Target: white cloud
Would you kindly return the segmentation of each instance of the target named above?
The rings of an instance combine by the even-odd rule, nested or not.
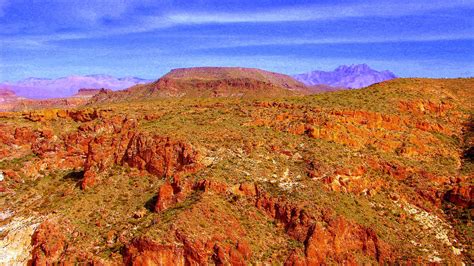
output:
[[[461,0],[442,1],[436,0],[421,0],[417,1],[399,0],[378,1],[370,3],[349,4],[310,5],[242,12],[182,11],[167,11],[163,9],[157,15],[144,15],[136,14],[132,11],[140,6],[154,5],[158,3],[148,0],[94,0],[72,1],[50,0],[59,3],[64,3],[64,17],[75,16],[70,22],[72,26],[81,25],[82,29],[73,33],[58,33],[18,36],[11,39],[4,37],[0,40],[1,45],[16,45],[35,48],[48,45],[55,41],[97,38],[136,33],[150,32],[179,25],[203,24],[238,23],[265,23],[299,21],[311,21],[332,20],[359,17],[382,17],[403,16],[457,7],[473,7],[471,1]],[[395,35],[389,36],[349,38],[267,38],[261,39],[255,38],[248,40],[243,36],[238,36],[234,39],[230,36],[220,36],[216,37],[227,41],[214,47],[226,47],[279,44],[287,45],[310,44],[357,43],[382,42],[415,41],[451,40],[462,39],[473,39],[473,32],[458,34],[442,33],[436,35],[402,36]],[[117,24],[105,25],[101,24],[100,20],[105,17],[115,19]],[[0,0],[0,14],[7,5],[9,0]],[[7,25],[3,31],[10,32],[15,30],[17,25]],[[158,2],[169,7],[170,0],[162,0]]]
[[[175,12],[168,15],[170,20],[178,24],[201,24],[224,23],[244,23],[248,22],[255,23],[281,22],[300,21],[315,21],[362,17],[396,17],[416,14],[449,8],[473,6],[473,4],[463,0],[441,1],[380,1],[376,2],[347,5],[309,5],[284,8],[270,9],[262,11],[230,12]]]
[[[297,37],[293,38],[290,37],[276,38],[267,37],[263,38],[244,38],[240,37],[236,38],[229,38],[225,41],[215,42],[213,44],[194,47],[196,49],[223,48],[258,46],[277,45],[307,45],[330,44],[353,44],[376,43],[416,42],[444,41],[463,40],[474,40],[474,32],[468,32],[464,33],[451,34],[449,33],[444,34],[426,35],[422,34],[416,35],[408,35],[402,36],[396,35],[380,36],[371,36],[352,38],[348,37],[340,38],[301,38]]]

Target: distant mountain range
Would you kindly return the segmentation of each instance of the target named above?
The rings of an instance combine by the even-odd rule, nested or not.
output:
[[[160,85],[160,93],[172,93],[173,90],[163,89],[167,86],[171,87],[184,94],[183,88],[187,88],[185,94],[189,95],[196,94],[209,93],[210,89],[205,93],[201,86],[193,89],[193,85],[204,86],[196,80],[210,79],[220,84],[208,84],[206,86],[216,86],[220,88],[212,92],[218,95],[232,95],[232,91],[226,91],[232,86],[237,94],[259,94],[262,84],[273,84],[273,88],[279,88],[285,91],[307,91],[313,93],[351,88],[360,88],[397,77],[391,71],[375,71],[365,64],[347,66],[343,65],[330,72],[322,71],[314,71],[307,73],[295,75],[291,77],[286,75],[254,69],[244,68],[201,68],[177,69],[164,76],[164,80],[170,83]],[[66,98],[74,95],[80,89],[86,88],[91,89],[98,89],[103,88],[115,91],[130,88],[136,85],[151,83],[155,81],[133,77],[118,78],[108,75],[89,75],[83,76],[73,75],[56,79],[36,78],[28,78],[20,81],[0,83],[0,89],[5,89],[14,92],[15,96],[33,99]],[[258,89],[253,92],[247,88],[246,80],[255,81],[261,85],[251,84]],[[223,80],[236,84],[221,84]],[[239,86],[243,86],[245,92],[239,90]],[[181,80],[176,84],[176,79]],[[194,81],[186,80],[187,79],[194,79]],[[303,89],[306,84],[307,88]]]
[[[364,64],[360,64],[356,65],[352,65],[348,66],[344,65],[338,67],[333,71],[314,71],[293,76],[295,79],[309,86],[318,85],[326,85],[338,88],[361,88],[387,80],[396,78],[396,76],[391,72],[387,70],[383,71],[377,71]]]
[[[0,112],[5,111],[23,111],[35,109],[52,108],[72,108],[84,105],[94,96],[99,93],[104,93],[111,92],[111,90],[105,89],[93,89],[89,88],[79,89],[77,93],[69,97],[60,98],[56,97],[47,99],[35,99],[20,97],[15,94],[15,92],[8,89],[0,88]]]
[[[151,82],[152,81],[135,77],[130,77],[118,78],[107,75],[90,75],[82,76],[74,75],[56,79],[34,78],[29,78],[16,82],[10,82],[0,83],[0,89],[8,89],[12,91],[17,95],[23,97],[35,99],[60,98],[73,96],[80,88],[89,88],[94,89],[105,88],[113,90],[119,90],[128,88],[135,85]]]

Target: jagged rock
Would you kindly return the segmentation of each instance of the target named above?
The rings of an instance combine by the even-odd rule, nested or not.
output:
[[[158,244],[150,239],[142,238],[134,240],[130,245],[128,245],[125,249],[123,256],[123,260],[125,265],[184,265],[185,260],[184,251],[182,248],[174,246],[164,245]]]
[[[197,152],[189,145],[185,143],[177,141],[174,141],[167,137],[153,136],[141,133],[133,135],[123,156],[122,163],[141,170],[146,170],[150,173],[160,177],[171,177],[177,175],[195,172],[200,168]]]
[[[70,119],[77,122],[85,122],[94,120],[100,118],[105,118],[106,116],[107,110],[87,109],[76,110],[58,109],[43,109],[45,110],[40,110],[28,112],[23,115],[25,119],[35,122],[42,122],[50,120],[65,119]]]
[[[446,200],[456,205],[466,208],[473,208],[474,206],[474,187],[473,185],[463,184],[465,185],[460,185],[455,187],[447,192],[444,197]]]
[[[66,250],[67,242],[67,238],[65,235],[65,230],[55,222],[51,220],[46,220],[37,228],[32,238],[33,249],[32,254],[32,261],[33,265],[48,265],[55,264],[63,262],[63,256]]]

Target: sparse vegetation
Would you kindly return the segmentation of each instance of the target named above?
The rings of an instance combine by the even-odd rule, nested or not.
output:
[[[469,148],[463,126],[472,107],[466,98],[472,97],[473,79],[442,80],[398,79],[359,90],[334,92],[317,95],[274,99],[264,98],[255,99],[217,98],[148,99],[125,103],[121,102],[88,107],[110,109],[106,116],[85,123],[61,119],[35,123],[18,118],[5,120],[5,126],[52,130],[55,140],[48,145],[63,145],[66,135],[78,132],[98,137],[104,134],[77,128],[98,127],[115,115],[139,121],[135,131],[168,137],[188,143],[198,152],[203,168],[180,178],[193,184],[203,180],[226,185],[225,194],[210,190],[195,190],[163,212],[155,212],[158,188],[170,180],[117,162],[98,174],[98,184],[84,191],[79,187],[84,175],[83,168],[65,169],[60,161],[68,156],[54,157],[54,152],[45,152],[41,157],[30,152],[15,158],[13,153],[0,161],[0,171],[12,170],[22,176],[17,180],[7,177],[5,188],[12,192],[0,194],[0,204],[4,210],[14,210],[16,216],[58,217],[71,223],[71,237],[67,246],[83,252],[82,261],[101,260],[107,262],[120,261],[123,251],[132,240],[145,236],[163,245],[185,246],[182,235],[194,243],[210,244],[233,247],[242,242],[248,243],[251,252],[250,263],[282,263],[296,250],[304,254],[305,242],[288,233],[287,225],[256,206],[255,198],[237,193],[240,185],[246,183],[255,184],[270,196],[299,207],[312,217],[318,226],[329,229],[335,217],[342,217],[358,226],[373,229],[379,240],[388,244],[393,252],[393,261],[429,262],[433,253],[445,263],[472,262],[472,206],[459,209],[442,196],[460,182],[472,185],[472,169],[469,158],[461,158],[461,149]],[[409,212],[406,206],[414,206],[453,226],[448,235],[451,246],[437,240],[437,230],[427,230],[417,216]],[[372,127],[370,118],[377,122],[377,115],[391,115],[405,120]],[[23,165],[29,162],[49,164],[36,176],[28,175]],[[333,122],[335,127],[327,127],[332,137],[313,137],[309,126],[323,128]],[[375,263],[377,259],[361,251],[354,251],[353,260],[360,263]],[[407,108],[433,105],[433,111],[426,108],[418,113],[400,108],[400,102],[408,102]],[[368,115],[359,119],[342,111],[353,111]],[[396,148],[386,147],[392,136],[397,142]],[[358,130],[365,130],[370,137],[366,143],[360,142],[366,137]],[[342,141],[345,134],[356,143]],[[12,145],[5,143],[0,149],[11,149]],[[462,250],[461,255],[453,253],[453,248]],[[30,147],[32,143],[23,143],[16,146]],[[435,109],[442,104],[446,104],[443,110]],[[300,124],[304,125],[299,132],[295,128]],[[258,122],[264,119],[270,120],[267,124]]]

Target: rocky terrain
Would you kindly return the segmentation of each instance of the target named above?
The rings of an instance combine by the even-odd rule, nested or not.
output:
[[[338,67],[333,71],[314,71],[302,74],[292,76],[297,80],[300,81],[309,86],[316,85],[326,85],[338,88],[361,88],[369,86],[376,83],[396,78],[396,76],[391,72],[386,70],[384,71],[378,71],[371,69],[367,64],[361,64],[357,65],[352,65],[348,66],[344,65]]]
[[[0,264],[29,263],[36,265],[66,264],[131,265],[283,264],[291,265],[342,264],[429,264],[472,264],[474,260],[472,221],[474,201],[473,118],[474,79],[394,79],[359,90],[347,90],[307,96],[306,87],[284,75],[247,69],[207,69],[176,69],[156,82],[137,86],[121,92],[102,91],[85,107],[0,113],[0,255]]]

